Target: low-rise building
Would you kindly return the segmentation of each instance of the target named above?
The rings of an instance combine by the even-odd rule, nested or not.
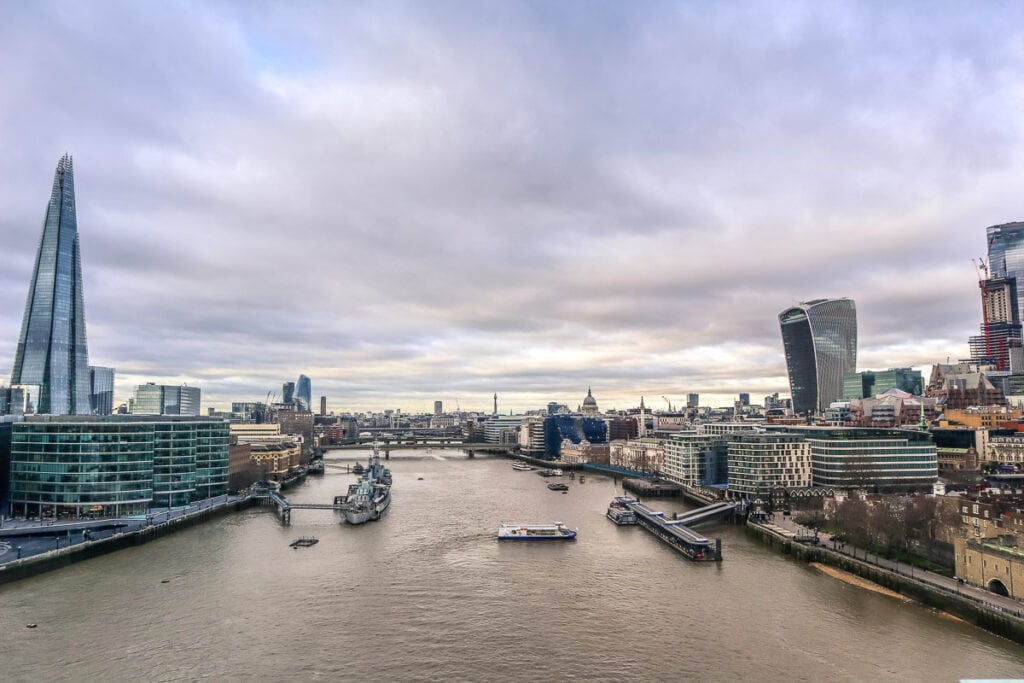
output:
[[[608,446],[609,453],[608,461],[611,466],[618,467],[638,472],[657,474],[663,472],[665,467],[665,442],[661,439],[645,437],[640,439],[611,441]]]
[[[1018,546],[1014,537],[997,537],[986,539],[959,538],[954,541],[956,574],[960,578],[970,584],[984,588],[994,593],[1018,599],[1024,598],[1024,549]]]

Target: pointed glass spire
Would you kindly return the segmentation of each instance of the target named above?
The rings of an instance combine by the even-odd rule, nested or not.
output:
[[[88,414],[90,410],[90,386],[84,314],[84,303],[76,215],[72,158],[66,154],[58,162],[31,281],[10,384],[28,387],[36,413],[60,414]]]

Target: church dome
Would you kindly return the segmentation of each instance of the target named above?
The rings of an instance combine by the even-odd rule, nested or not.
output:
[[[592,395],[590,388],[588,386],[588,395],[584,398],[581,412],[585,414],[595,414],[599,412],[596,400]]]

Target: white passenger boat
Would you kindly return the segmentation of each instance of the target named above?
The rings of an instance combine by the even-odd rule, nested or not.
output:
[[[533,467],[524,462],[513,462],[512,469],[516,471],[529,471],[534,469]]]
[[[578,530],[569,528],[559,521],[552,524],[518,524],[502,523],[499,527],[497,536],[499,540],[572,540],[576,538]]]
[[[623,496],[619,496],[614,499],[607,509],[606,516],[617,525],[636,525],[638,522],[635,512],[630,508],[628,504],[638,502],[634,499]]]

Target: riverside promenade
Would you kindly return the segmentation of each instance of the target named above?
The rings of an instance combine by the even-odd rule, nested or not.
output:
[[[956,579],[882,557],[863,549],[836,540],[830,535],[797,524],[787,517],[777,515],[768,522],[747,521],[747,529],[772,545],[778,545],[787,553],[807,562],[818,562],[836,567],[857,575],[928,605],[957,615],[982,628],[1024,644],[1024,601],[998,595],[979,587],[963,583]]]
[[[184,507],[151,511],[144,516],[109,518],[90,520],[30,520],[7,518],[0,520],[0,583],[18,579],[125,547],[140,544],[224,513],[247,503],[246,496],[222,495]]]

